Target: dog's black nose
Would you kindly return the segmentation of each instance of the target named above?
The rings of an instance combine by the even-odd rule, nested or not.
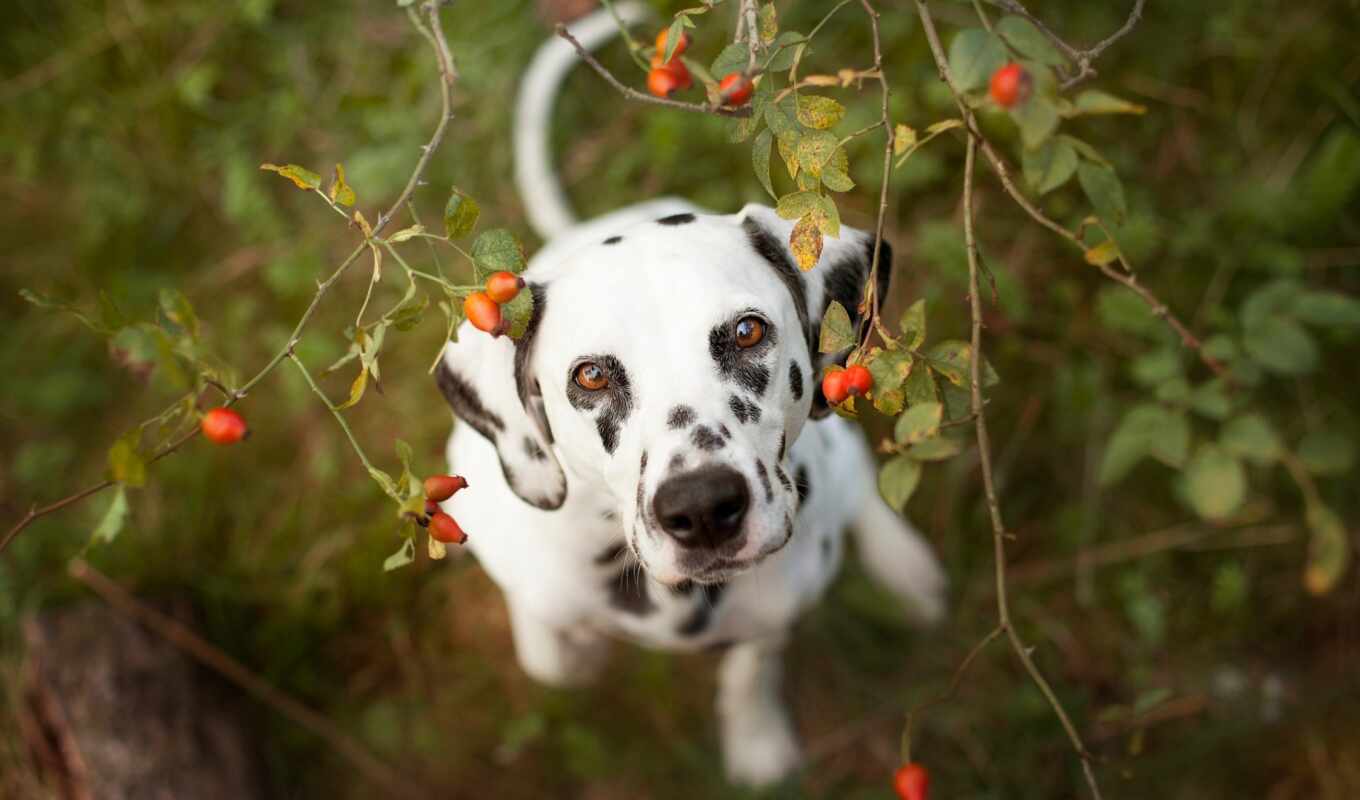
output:
[[[661,528],[682,547],[717,547],[739,535],[750,498],[747,484],[742,474],[727,466],[711,466],[668,478],[658,488],[653,501],[653,510]]]

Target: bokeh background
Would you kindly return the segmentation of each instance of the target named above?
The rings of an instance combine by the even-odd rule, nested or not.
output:
[[[6,527],[33,501],[55,499],[102,477],[109,443],[173,399],[159,375],[134,369],[70,317],[33,308],[18,297],[26,286],[93,304],[102,291],[131,316],[151,318],[162,287],[180,288],[197,307],[214,352],[249,375],[280,346],[322,277],[355,240],[325,206],[257,165],[295,162],[324,173],[341,161],[370,220],[400,191],[439,110],[429,49],[392,2],[11,0],[0,24],[0,505]],[[204,636],[403,770],[455,797],[746,797],[722,783],[712,707],[715,658],[620,650],[601,689],[569,693],[536,687],[515,666],[502,598],[470,558],[381,570],[399,541],[389,503],[366,477],[333,421],[292,370],[278,370],[241,405],[256,430],[248,445],[217,450],[198,443],[156,466],[115,543],[87,545],[107,495],[38,522],[0,556],[0,783],[12,797],[47,796],[15,731],[24,616],[92,599],[65,571],[77,554],[148,599],[174,598]],[[1114,423],[1151,392],[1128,368],[1149,354],[1174,350],[1157,324],[1017,210],[984,174],[979,192],[981,243],[996,271],[1000,302],[988,315],[991,356],[1002,378],[989,407],[1012,546],[1013,604],[1024,634],[1096,753],[1107,797],[1360,797],[1360,586],[1353,569],[1333,593],[1316,598],[1301,585],[1308,540],[1299,493],[1282,468],[1252,468],[1249,501],[1228,523],[1203,524],[1176,494],[1174,472],[1148,460],[1116,487],[1098,487],[1094,476]],[[1353,0],[1223,0],[1205,4],[1151,3],[1138,30],[1101,58],[1096,85],[1149,106],[1147,115],[1076,122],[1123,176],[1133,216],[1123,236],[1143,279],[1200,331],[1231,330],[1243,300],[1276,278],[1360,294],[1360,6]],[[778,797],[887,798],[905,709],[943,689],[963,656],[994,625],[991,550],[974,453],[929,470],[907,511],[936,545],[953,580],[953,615],[938,631],[914,632],[853,564],[798,629],[787,685],[810,761]],[[583,216],[667,192],[725,211],[763,197],[744,146],[727,144],[722,120],[630,104],[582,69],[561,96],[554,134],[562,176]],[[1079,768],[1053,715],[1002,643],[980,656],[955,697],[920,719],[914,754],[932,767],[939,797],[1043,798],[1081,796]],[[442,17],[460,69],[452,128],[414,201],[431,221],[454,184],[481,201],[483,225],[510,226],[534,246],[511,182],[510,110],[519,72],[550,31],[551,4],[454,2]],[[965,266],[958,212],[962,148],[945,137],[893,172],[889,233],[898,254],[894,302],[927,297],[933,335],[966,335]],[[1289,442],[1320,434],[1344,457],[1318,485],[1354,540],[1360,513],[1352,455],[1360,430],[1356,329],[1313,329],[1321,360],[1310,374],[1265,377],[1252,394]],[[347,415],[369,452],[391,468],[396,437],[414,445],[418,471],[436,472],[451,421],[426,372],[444,331],[434,314],[413,331],[388,336],[383,387]],[[275,797],[373,797],[327,746],[262,705],[243,700]],[[951,113],[909,2],[880,3],[894,118],[920,128]],[[318,368],[339,356],[368,271],[356,269],[322,308],[299,352]],[[1093,42],[1121,24],[1128,4],[1054,0],[1029,5],[1073,42]],[[870,61],[865,18],[852,5],[827,24],[807,62],[819,72]],[[843,217],[864,226],[876,203],[880,144],[865,136],[849,153],[858,188],[842,199]],[[877,119],[878,95],[868,86],[836,94],[850,107],[845,131]],[[693,51],[710,59],[732,33],[726,12],[704,19]],[[807,30],[828,4],[779,1],[783,27]],[[1058,218],[1079,219],[1085,203],[1074,185],[1045,200]],[[969,4],[934,3],[945,34],[972,19]],[[601,58],[635,85],[643,80],[617,44]],[[1013,155],[1017,144],[1007,122],[988,118],[988,131]],[[349,378],[336,374],[323,385],[340,398]]]

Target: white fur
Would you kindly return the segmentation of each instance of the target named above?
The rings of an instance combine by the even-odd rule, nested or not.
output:
[[[732,780],[764,786],[785,777],[798,763],[797,739],[780,694],[780,653],[793,622],[820,597],[839,569],[845,528],[855,529],[868,572],[901,599],[916,619],[933,622],[943,614],[945,580],[926,543],[877,497],[873,459],[857,427],[835,416],[808,421],[819,355],[809,351],[788,287],[752,247],[742,223],[754,223],[784,243],[792,226],[767,208],[751,206],[732,216],[706,215],[680,199],[654,200],[567,230],[571,216],[547,164],[545,110],[565,70],[558,41],[537,56],[524,83],[516,141],[521,189],[535,226],[558,235],[533,258],[524,276],[530,284],[547,289],[526,371],[540,392],[522,405],[512,364],[516,345],[463,326],[443,356],[448,369],[463,378],[502,425],[492,441],[467,424],[457,425],[446,449],[452,471],[467,477],[470,486],[443,505],[469,533],[468,547],[507,596],[518,659],[528,675],[548,684],[580,687],[598,675],[613,637],[677,652],[730,644],[720,669],[718,705],[725,761]],[[694,552],[682,552],[645,514],[662,479],[715,463],[741,473],[752,495],[735,561],[752,562],[722,575],[725,589],[698,631],[684,627],[707,603]],[[616,448],[608,453],[593,415],[569,402],[568,381],[577,359],[598,354],[614,355],[626,368],[634,406],[619,428]],[[749,311],[765,317],[772,332],[769,385],[759,396],[722,378],[709,351],[709,331]],[[680,403],[694,409],[697,424],[729,429],[724,447],[710,452],[694,447],[689,426],[673,430],[666,418]],[[626,579],[640,582],[651,607],[646,613],[619,607],[606,587],[626,568]],[[867,235],[847,228],[839,239],[826,241],[823,266],[864,253]],[[792,476],[802,470],[812,488],[806,504],[775,478],[776,466]],[[760,421],[739,423],[728,403],[735,393],[758,404]],[[575,27],[589,47],[603,42],[601,11]],[[820,267],[807,275],[807,306],[816,313],[824,306]],[[688,225],[657,225],[655,218],[683,211],[701,215]],[[620,562],[601,564],[600,554],[625,541],[631,554]],[[525,457],[519,450],[521,440],[542,445],[542,458]],[[790,362],[802,368],[802,395],[793,391]],[[761,485],[762,470],[774,484],[768,494]],[[787,438],[787,454],[780,461],[780,436]],[[624,237],[619,245],[602,244],[614,234]]]

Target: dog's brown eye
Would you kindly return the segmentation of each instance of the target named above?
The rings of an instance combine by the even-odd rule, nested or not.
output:
[[[608,387],[608,379],[603,369],[593,362],[586,362],[576,368],[574,374],[574,381],[580,387],[589,391],[597,391]]]
[[[749,316],[738,321],[735,330],[736,342],[740,348],[750,348],[761,342],[765,335],[765,323],[757,317]]]

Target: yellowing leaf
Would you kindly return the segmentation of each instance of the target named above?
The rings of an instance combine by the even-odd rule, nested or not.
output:
[[[399,550],[384,560],[383,565],[384,571],[392,571],[408,564],[412,562],[414,558],[414,545],[412,540],[407,538]]]
[[[335,178],[329,190],[328,195],[333,202],[346,206],[352,206],[356,201],[356,195],[353,189],[346,183],[344,170],[342,165],[337,163],[335,167]]]
[[[768,45],[775,40],[779,32],[779,28],[776,9],[773,3],[766,3],[759,9],[758,22],[759,35],[762,43]]]
[[[436,539],[432,536],[426,535],[427,545],[427,551],[428,555],[431,560],[441,560],[445,558],[447,554],[447,549],[444,543]]]
[[[1094,266],[1105,266],[1115,261],[1119,256],[1119,249],[1117,243],[1111,239],[1085,251],[1085,262]]]
[[[396,232],[388,237],[388,241],[394,244],[403,242],[422,234],[424,230],[422,225],[417,224]]]
[[[282,166],[270,163],[263,163],[259,169],[275,172],[291,180],[299,189],[312,190],[319,188],[321,180],[320,176],[298,165],[290,164]]]
[[[917,140],[917,135],[914,129],[902,123],[898,123],[894,129],[894,138],[893,145],[894,155],[900,156],[909,148],[916,144]]]
[[[1341,519],[1328,508],[1314,503],[1307,511],[1306,518],[1311,534],[1308,551],[1308,561],[1304,575],[1305,588],[1314,595],[1322,595],[1331,592],[1339,582],[1347,569],[1350,548],[1346,529]]]
[[[357,404],[361,399],[365,392],[369,373],[367,368],[362,368],[352,383],[347,401],[334,407],[337,411],[349,408]]]
[[[823,316],[820,329],[819,352],[824,353],[838,353],[851,347],[855,344],[856,338],[848,312],[840,302],[833,300],[828,306]]]
[[[798,219],[811,213],[820,206],[820,198],[815,192],[805,191],[786,194],[778,199],[776,209],[779,216],[785,219]]]
[[[352,218],[354,223],[358,225],[367,240],[372,237],[372,228],[366,219],[357,208],[353,213]]]
[[[1073,114],[1129,114],[1140,115],[1146,112],[1146,107],[1123,99],[1097,89],[1089,89],[1084,91],[1076,98],[1073,109]]]
[[[138,451],[139,431],[134,429],[117,440],[108,451],[107,457],[112,479],[117,483],[136,488],[144,485],[146,478],[146,462]]]
[[[118,485],[113,500],[93,532],[92,536],[93,540],[106,543],[111,542],[115,539],[124,526],[129,507],[126,495],[126,489],[124,485]]]
[[[799,94],[797,98],[797,118],[803,125],[816,130],[824,130],[832,127],[844,117],[846,110],[842,104],[831,98],[814,95]]]
[[[823,236],[819,227],[816,214],[809,213],[801,218],[795,225],[791,233],[789,244],[796,262],[801,270],[806,271],[813,269],[819,261],[823,246]]]

